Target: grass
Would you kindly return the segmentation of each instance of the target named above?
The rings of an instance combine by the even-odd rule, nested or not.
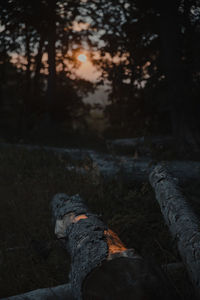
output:
[[[70,265],[70,259],[66,251],[61,248],[54,236],[54,230],[51,217],[50,202],[55,193],[62,192],[70,195],[79,193],[85,200],[90,209],[100,215],[103,219],[120,237],[127,247],[137,249],[140,254],[159,264],[174,262],[180,260],[174,247],[174,243],[171,239],[150,185],[145,183],[138,184],[134,183],[130,186],[117,182],[93,184],[90,177],[84,178],[66,170],[68,159],[62,155],[57,155],[40,150],[30,151],[9,147],[0,150],[0,193],[1,197],[0,206],[0,233],[1,237],[0,246],[0,297],[6,297],[35,289],[57,285],[67,282]]]

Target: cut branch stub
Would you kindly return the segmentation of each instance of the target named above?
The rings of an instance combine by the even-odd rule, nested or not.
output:
[[[127,249],[116,234],[111,230],[95,215],[90,212],[79,195],[69,197],[65,194],[56,194],[52,201],[52,206],[55,223],[55,233],[57,237],[61,239],[71,256],[71,270],[69,275],[74,299],[111,300],[132,299],[136,300],[147,299],[167,299],[172,296],[167,286],[165,277],[157,270],[148,266],[142,257],[138,255],[134,249]],[[164,297],[162,291],[165,290]]]

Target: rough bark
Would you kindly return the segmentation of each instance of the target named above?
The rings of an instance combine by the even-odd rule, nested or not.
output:
[[[55,153],[64,155],[71,160],[76,162],[77,161],[83,164],[81,168],[72,167],[66,165],[66,169],[76,171],[81,174],[86,174],[94,176],[94,178],[102,178],[105,180],[111,181],[116,179],[128,182],[138,181],[139,182],[143,182],[148,181],[149,174],[154,167],[158,163],[149,159],[136,159],[125,156],[121,156],[105,154],[96,152],[92,150],[86,150],[50,147],[44,146],[45,147],[38,146],[18,144],[11,145],[5,143],[1,143],[0,146],[5,147],[15,147],[30,150],[30,151],[37,150],[42,150]],[[200,162],[192,161],[164,161],[163,164],[167,166],[174,177],[177,177],[179,182],[182,184],[198,178],[200,177]]]
[[[74,299],[112,300],[127,299],[141,300],[142,299],[169,299],[168,297],[176,296],[170,290],[162,274],[155,269],[148,266],[142,257],[138,255],[134,249],[127,249],[120,240],[118,236],[113,232],[95,215],[90,212],[79,195],[69,197],[65,194],[56,194],[52,201],[52,208],[55,221],[55,233],[58,238],[62,240],[63,245],[67,248],[71,256],[71,262],[70,281],[72,288]]]
[[[71,285],[69,284],[63,284],[65,285],[60,285],[55,287],[40,289],[35,290],[22,294],[5,298],[0,299],[3,300],[56,300],[54,299],[60,300],[58,299],[62,300],[66,299],[67,300],[73,300],[73,298],[71,292]]]
[[[179,251],[183,261],[188,271],[190,277],[197,292],[198,296],[200,296],[200,232],[200,222],[188,204],[186,200],[182,194],[179,187],[174,179],[162,165],[157,165],[151,173],[149,179],[151,184],[155,191],[157,200],[158,200],[161,210],[167,224],[168,225],[173,237],[176,239]]]

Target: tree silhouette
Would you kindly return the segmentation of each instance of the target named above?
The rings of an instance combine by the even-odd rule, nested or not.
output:
[[[15,60],[16,82],[21,81],[16,96],[21,127],[26,129],[32,115],[48,114],[50,122],[64,118],[72,119],[83,106],[81,96],[89,91],[93,91],[95,86],[83,80],[78,80],[72,76],[73,68],[77,68],[77,61],[73,57],[84,44],[90,49],[91,60],[102,73],[100,84],[109,82],[111,88],[109,95],[110,104],[106,107],[105,112],[109,118],[112,126],[118,134],[123,136],[125,131],[127,136],[133,135],[172,134],[179,142],[179,150],[198,152],[200,140],[199,135],[199,80],[200,59],[198,54],[200,46],[199,0],[170,0],[163,3],[157,0],[100,0],[65,0],[39,1],[12,0],[0,2],[1,16],[1,62],[2,78],[6,79],[6,69],[9,63],[13,63],[13,54],[18,53],[19,62]],[[74,29],[75,24],[85,24],[84,29],[79,31]],[[3,93],[1,88],[1,100]]]
[[[22,89],[16,94],[19,110],[19,118],[18,127],[22,133],[26,132],[29,126],[33,126],[33,120],[37,120],[38,116],[45,113],[49,115],[50,122],[57,120],[63,120],[63,115],[71,119],[78,109],[83,109],[82,95],[87,93],[93,90],[93,85],[83,80],[73,79],[73,85],[72,83],[70,66],[77,62],[70,60],[68,52],[72,45],[80,46],[80,38],[73,29],[73,23],[78,13],[77,7],[81,1],[37,1],[24,1],[20,0],[12,1],[7,2],[1,1],[0,6],[2,13],[0,18],[1,24],[1,38],[3,46],[1,53],[2,60],[12,61],[14,56],[18,55],[19,61],[14,62],[17,67],[15,77],[20,78]],[[3,67],[6,63],[2,63],[2,76],[4,76]],[[74,82],[78,80],[77,84]]]
[[[199,119],[196,113],[199,108],[199,101],[197,100],[199,80],[199,57],[197,53],[199,46],[199,6],[199,1],[175,1],[171,0],[162,2],[156,0],[130,1],[116,0],[114,1],[85,1],[92,20],[90,35],[98,35],[102,42],[94,38],[90,38],[95,49],[99,49],[102,57],[96,63],[103,69],[103,77],[110,81],[112,90],[110,95],[111,107],[107,109],[111,119],[120,125],[133,128],[139,124],[140,132],[149,133],[156,132],[172,134],[179,140],[180,151],[187,150],[199,151]],[[117,55],[118,60],[114,59]]]

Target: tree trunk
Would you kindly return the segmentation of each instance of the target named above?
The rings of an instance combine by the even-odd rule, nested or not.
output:
[[[168,225],[173,237],[176,239],[179,251],[183,261],[185,264],[198,296],[200,296],[200,230],[199,232],[200,224],[199,220],[195,215],[182,194],[176,183],[174,179],[162,166],[158,165],[154,169],[151,173],[149,179],[151,184],[155,191],[157,200],[158,200],[161,210],[167,224]]]
[[[30,35],[29,28],[27,24],[25,24],[25,35],[26,43],[25,41],[26,47],[26,57],[27,61],[26,68],[26,86],[25,93],[24,108],[24,112],[25,120],[28,116],[26,115],[30,113],[30,104],[31,82],[31,58],[30,41]]]
[[[44,43],[45,39],[44,40],[44,35],[42,32],[41,34],[39,43],[38,52],[35,59],[35,68],[34,85],[34,93],[37,94],[39,89],[39,84],[40,72],[42,64],[42,59]]]
[[[27,60],[26,69],[26,84],[27,94],[28,94],[30,90],[31,70],[31,61],[30,44],[30,37],[28,29],[28,27],[26,24],[26,56]]]
[[[47,97],[47,109],[52,115],[53,106],[54,100],[55,102],[56,86],[56,52],[55,48],[56,38],[56,2],[57,1],[53,0],[51,2],[50,0],[48,4],[49,8],[48,12],[49,10],[48,39],[48,76]]]
[[[4,48],[3,48],[0,53],[0,110],[4,109],[4,94],[3,90],[5,85],[6,85],[6,66],[7,58],[7,54]],[[5,42],[3,38],[4,44]]]
[[[138,255],[134,249],[127,249],[116,234],[112,231],[95,215],[90,212],[79,195],[69,197],[65,194],[56,194],[52,201],[52,209],[55,222],[55,235],[60,239],[71,255],[71,262],[70,281],[72,288],[74,299],[111,300],[132,299],[136,300],[147,299],[169,299],[175,295],[171,292],[166,279],[156,268],[149,268],[142,257]]]
[[[30,40],[30,35],[29,28],[28,24],[25,23],[25,40],[26,58],[27,62],[26,65],[25,90],[24,88],[23,102],[21,106],[18,125],[19,131],[22,136],[26,136],[28,131],[28,123],[30,119],[31,105],[31,59]]]

